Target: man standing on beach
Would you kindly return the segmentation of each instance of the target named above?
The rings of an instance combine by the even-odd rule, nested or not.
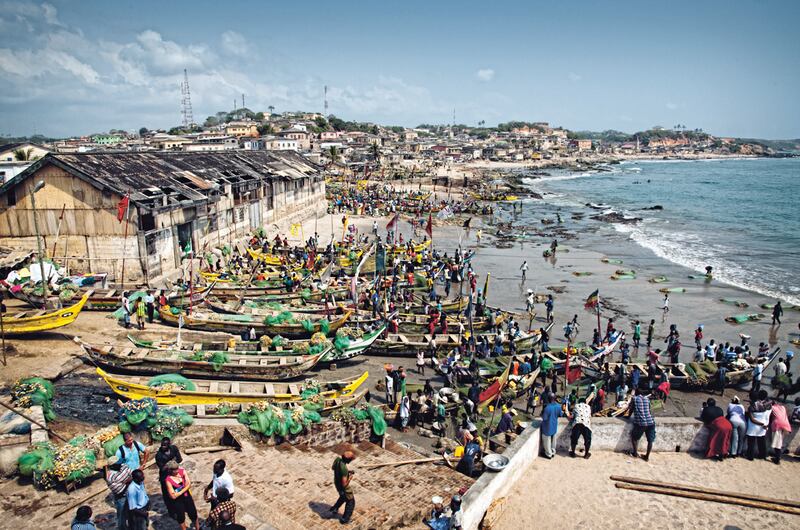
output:
[[[778,324],[779,326],[781,323],[780,317],[783,315],[783,310],[779,299],[774,306],[772,312],[772,325]]]
[[[547,322],[552,322],[553,318],[554,300],[552,295],[548,295],[547,299],[545,303],[546,313]]]
[[[651,413],[650,400],[642,394],[639,388],[634,390],[635,395],[631,401],[628,410],[632,413],[633,419],[633,427],[631,435],[632,447],[631,457],[639,457],[638,448],[638,443],[644,433],[647,440],[646,454],[641,457],[648,462],[656,435],[655,421]]]
[[[640,321],[636,320],[634,324],[633,335],[633,342],[634,350],[638,356],[638,350],[640,345],[641,333],[641,328]]]
[[[527,261],[523,261],[523,263],[520,268],[521,272],[521,276],[522,280],[520,281],[525,282],[526,280],[526,275],[528,268],[528,266]]]
[[[650,323],[647,330],[647,337],[646,344],[648,348],[649,349],[650,349],[654,335],[654,331],[655,319],[651,319]]]

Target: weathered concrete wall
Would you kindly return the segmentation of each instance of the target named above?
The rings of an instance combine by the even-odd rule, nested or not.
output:
[[[510,459],[509,465],[500,472],[486,472],[473,484],[464,496],[462,508],[463,516],[463,527],[468,530],[477,529],[485,513],[493,501],[507,495],[516,482],[522,477],[539,454],[540,438],[538,424],[534,424],[522,433],[503,454]]]
[[[679,417],[657,417],[656,422],[656,439],[653,446],[653,451],[665,451],[700,452],[704,451],[707,444],[708,433],[701,422],[693,418]],[[620,452],[631,449],[631,433],[633,425],[630,420],[615,418],[592,418],[592,450],[603,450]],[[559,430],[557,436],[557,449],[565,452],[569,450],[571,428],[568,421],[561,419],[559,423]],[[644,448],[646,443],[644,435],[640,441],[640,450]],[[578,442],[578,447],[582,447],[582,438]]]

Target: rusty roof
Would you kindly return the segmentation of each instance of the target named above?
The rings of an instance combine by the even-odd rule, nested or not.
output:
[[[0,189],[1,194],[42,167],[53,164],[101,189],[107,189],[122,195],[129,195],[133,202],[143,206],[153,208],[213,200],[223,192],[226,185],[236,188],[251,189],[271,180],[292,180],[307,177],[321,177],[320,167],[296,152],[286,151],[238,151],[207,152],[206,153],[164,152],[68,153],[48,154],[26,170],[4,184]]]

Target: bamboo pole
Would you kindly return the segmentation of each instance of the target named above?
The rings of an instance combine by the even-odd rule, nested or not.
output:
[[[769,498],[753,495],[712,489],[689,485],[685,485],[669,483],[665,483],[643,479],[633,477],[617,476],[612,476],[609,478],[614,481],[647,486],[662,487],[685,491],[716,495],[720,495],[740,499],[764,502],[783,505],[800,509],[800,502],[791,500]]]
[[[396,466],[410,464],[426,463],[439,461],[443,460],[443,457],[439,456],[440,457],[407,460],[391,462],[376,463],[372,464],[367,464],[359,467],[363,469],[371,469],[384,467],[389,466]]]
[[[64,442],[68,442],[68,440],[53,431],[45,425],[32,418],[14,407],[0,400],[0,405],[36,425],[42,428],[55,437]]]
[[[800,515],[800,509],[777,504],[773,502],[753,501],[719,495],[691,492],[674,489],[660,487],[637,485],[618,482],[614,485],[620,489],[624,489],[643,492],[654,493],[690,499],[701,500],[754,508],[762,509],[796,515]]]

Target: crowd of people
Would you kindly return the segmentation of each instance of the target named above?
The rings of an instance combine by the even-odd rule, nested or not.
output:
[[[124,433],[124,443],[117,451],[113,462],[108,462],[105,467],[105,480],[115,508],[117,530],[148,530],[153,506],[151,499],[152,491],[148,492],[145,483],[145,475],[151,455],[145,445],[135,439],[132,433]],[[190,527],[199,530],[201,521],[196,502],[192,492],[194,484],[183,466],[183,457],[178,447],[168,438],[163,438],[153,456],[157,470],[161,496],[168,516],[184,530]],[[205,528],[212,530],[244,530],[244,526],[236,523],[236,504],[233,500],[235,491],[233,479],[227,470],[225,460],[220,459],[214,463],[210,481],[203,487],[203,501],[209,505],[208,513],[204,520]],[[95,524],[92,519],[93,511],[91,506],[85,505],[78,508],[70,530],[95,530]]]

